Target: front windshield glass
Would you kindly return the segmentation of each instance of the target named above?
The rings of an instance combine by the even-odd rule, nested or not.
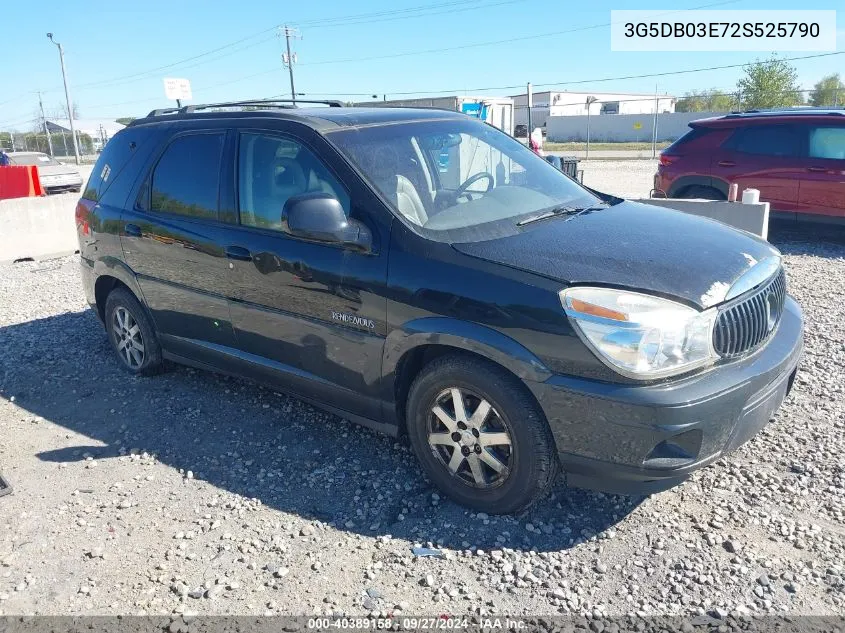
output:
[[[327,137],[356,165],[399,215],[403,217],[417,230],[431,239],[459,242],[489,239],[519,232],[519,221],[547,210],[556,210],[562,207],[583,208],[600,203],[596,197],[523,145],[495,128],[473,119],[456,117],[440,120],[414,121],[349,129],[328,133]]]
[[[13,163],[20,166],[30,166],[34,165],[39,166],[46,166],[48,165],[53,166],[61,164],[49,156],[45,154],[22,154],[10,157]]]

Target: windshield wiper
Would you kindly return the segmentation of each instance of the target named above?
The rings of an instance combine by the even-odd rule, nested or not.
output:
[[[600,205],[595,205],[587,207],[574,207],[566,205],[562,205],[546,209],[536,214],[517,222],[517,226],[523,226],[538,221],[550,218],[564,215],[568,216],[575,215],[585,212],[604,209],[609,206],[605,204]]]

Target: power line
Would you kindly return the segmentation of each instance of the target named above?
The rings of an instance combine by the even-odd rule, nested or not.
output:
[[[658,73],[596,78],[532,84],[536,87],[552,87],[627,80],[632,79],[662,77],[744,67],[754,64],[756,62],[744,62],[736,64],[704,67],[674,71],[667,71]],[[442,89],[398,92],[386,91],[388,95],[405,96],[422,94],[455,93],[468,93],[495,90],[505,90],[524,89],[524,83],[515,85],[451,89],[447,90]],[[784,61],[797,61],[845,54],[845,50],[836,52],[817,54],[787,58],[780,58]],[[373,91],[373,93],[382,94],[382,91]]]
[[[499,40],[495,40],[455,46],[387,54],[356,58],[345,58],[304,63],[301,65],[321,65],[370,61],[436,53],[456,51],[487,46],[525,41],[602,28],[614,25],[613,21],[603,23],[544,33],[521,36]],[[681,9],[656,13],[653,17],[677,13],[682,11],[703,9],[737,3],[743,0],[721,0],[720,2],[712,3],[686,9]]]
[[[457,0],[431,5],[423,5],[401,9],[360,14],[323,19],[317,19],[299,23],[318,29],[323,26],[346,26],[345,20],[356,20],[348,24],[362,24],[367,23],[366,17],[382,18],[371,20],[375,22],[428,16],[446,12],[448,7],[477,4],[479,0]],[[270,32],[274,32],[283,25],[276,25],[215,48],[181,60],[139,72],[76,85],[77,90],[108,85],[110,87],[141,78],[197,60],[233,47]],[[182,68],[187,69],[222,59],[230,55],[252,48],[274,38],[270,37],[239,48],[224,55]],[[454,11],[463,11],[524,1],[526,0],[503,0],[492,4],[454,9]],[[408,14],[413,12],[425,12],[414,15],[400,15],[396,17],[384,17],[393,14]],[[43,91],[48,92],[59,88],[50,88]],[[439,7],[440,11],[431,11]]]

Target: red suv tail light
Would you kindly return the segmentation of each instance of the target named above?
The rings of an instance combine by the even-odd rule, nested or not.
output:
[[[674,161],[676,157],[670,155],[660,154],[659,161],[660,165],[665,167],[670,165]]]

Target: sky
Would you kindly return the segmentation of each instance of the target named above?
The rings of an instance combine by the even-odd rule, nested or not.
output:
[[[733,89],[742,68],[629,79],[616,78],[745,63],[766,57],[771,53],[701,52],[674,53],[610,51],[610,10],[637,9],[652,11],[657,19],[675,19],[678,9],[756,10],[764,21],[767,10],[797,8],[787,0],[664,0],[576,2],[549,0],[386,0],[295,2],[275,0],[242,0],[222,2],[195,0],[146,0],[142,2],[40,0],[37,12],[28,3],[4,2],[2,10],[4,60],[0,63],[0,129],[31,130],[38,110],[37,91],[41,91],[48,117],[64,102],[58,51],[45,35],[49,30],[63,46],[72,101],[77,103],[81,118],[104,119],[142,115],[155,108],[175,105],[164,97],[163,77],[184,77],[191,81],[195,103],[290,96],[288,73],[281,63],[285,40],[277,35],[279,25],[296,27],[302,38],[291,41],[298,58],[294,70],[297,92],[316,98],[367,99],[371,95],[389,99],[442,94],[510,95],[525,91],[512,86],[555,84],[553,89],[601,92],[683,93],[695,89]],[[799,70],[799,83],[806,89],[827,73],[845,72],[845,54],[792,62]],[[801,9],[842,9],[841,0],[806,0]],[[845,51],[845,10],[838,18],[837,51]],[[784,52],[782,58],[809,54]]]

